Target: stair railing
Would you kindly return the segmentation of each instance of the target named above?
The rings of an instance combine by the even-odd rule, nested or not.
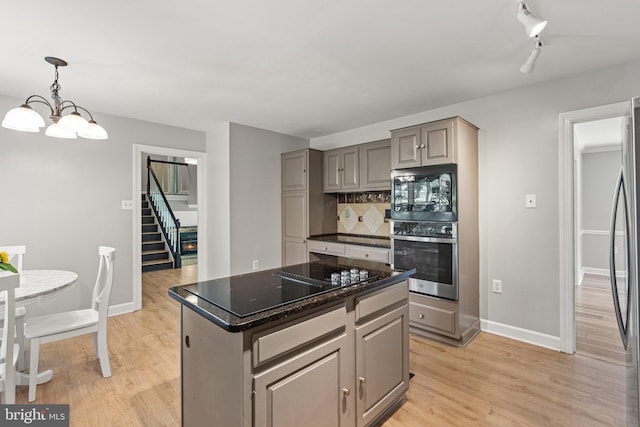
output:
[[[152,160],[147,156],[147,194],[150,204],[159,223],[160,228],[164,236],[174,260],[174,268],[181,268],[181,251],[182,251],[180,239],[180,222],[175,216],[168,202],[161,185],[156,175],[151,166],[151,162],[184,165],[188,164],[182,163]]]

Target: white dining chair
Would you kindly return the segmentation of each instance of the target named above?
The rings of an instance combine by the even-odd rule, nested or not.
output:
[[[91,308],[28,318],[25,327],[25,338],[30,341],[29,387],[28,401],[32,402],[35,398],[39,353],[39,345],[85,334],[92,334],[95,352],[100,361],[103,378],[111,377],[111,372],[107,344],[107,321],[110,295],[113,281],[113,272],[116,249],[100,245],[99,250],[99,266],[97,278],[93,291]]]
[[[16,367],[19,348],[15,341],[15,290],[19,285],[19,274],[2,272],[0,275],[0,294],[4,294],[4,302],[3,306],[4,323],[2,333],[2,342],[0,345],[0,393],[2,393],[1,403],[6,404],[15,404]]]
[[[26,310],[24,307],[17,307],[15,315],[16,337],[16,341],[19,345],[18,356],[18,370],[20,371],[24,370],[24,353],[25,349],[24,344],[24,329]],[[6,252],[8,256],[8,262],[21,274],[23,270],[24,257],[26,253],[26,245],[15,245],[13,246],[0,246],[0,252]]]

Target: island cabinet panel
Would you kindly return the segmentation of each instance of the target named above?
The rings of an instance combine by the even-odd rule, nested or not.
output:
[[[242,334],[229,334],[192,310],[183,305],[181,309],[182,323],[181,362],[182,397],[182,425],[194,427],[205,426],[242,426],[243,400],[243,377],[242,354],[243,345]]]
[[[343,334],[288,359],[264,372],[254,376],[254,414],[255,426],[276,427],[337,427],[347,425],[346,420],[348,405],[342,403],[343,397],[348,399],[347,388],[349,380],[345,363],[347,358],[344,354],[347,350],[347,334]]]
[[[357,426],[367,426],[379,417],[404,395],[409,386],[409,350],[408,343],[409,307],[405,304],[391,311],[380,315],[357,327],[356,334],[357,422]]]
[[[258,366],[279,356],[301,347],[333,332],[337,330],[345,328],[346,318],[346,308],[342,307],[317,316],[312,318],[276,331],[269,331],[265,334],[257,334],[253,339],[253,348],[254,366]]]

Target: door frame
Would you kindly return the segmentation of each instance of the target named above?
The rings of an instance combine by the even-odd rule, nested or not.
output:
[[[574,139],[573,124],[617,117],[625,115],[631,102],[628,101],[562,113],[559,116],[559,246],[560,262],[559,269],[560,333],[560,350],[565,353],[574,354],[576,347],[575,305],[575,287],[576,283],[575,264],[577,238],[575,214],[574,208],[575,198],[574,187],[575,183],[574,170]]]
[[[133,237],[133,297],[134,311],[142,309],[142,262],[141,209],[142,203],[141,199],[142,173],[141,169],[143,153],[148,154],[175,157],[188,157],[198,159],[197,177],[198,219],[198,251],[197,255],[198,265],[198,281],[207,276],[206,260],[207,250],[207,201],[205,188],[207,172],[207,153],[203,152],[138,144],[133,144]]]

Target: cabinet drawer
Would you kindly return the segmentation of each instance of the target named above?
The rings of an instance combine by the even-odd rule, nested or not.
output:
[[[334,255],[344,256],[346,253],[345,245],[339,244],[320,241],[308,240],[307,244],[309,252],[322,253]]]
[[[411,301],[410,304],[410,323],[416,326],[429,329],[439,333],[445,333],[449,335],[456,335],[456,310],[443,307],[435,307],[426,305]]]
[[[350,258],[362,259],[367,260],[386,263],[387,265],[389,262],[389,250],[380,248],[375,248],[363,246],[347,246],[346,255]]]
[[[407,300],[409,296],[408,287],[408,281],[403,282],[381,290],[366,296],[357,298],[355,311],[356,315],[356,321],[357,323],[360,319],[394,305],[399,302]]]
[[[341,307],[288,327],[275,331],[267,331],[253,337],[253,365],[257,366],[298,348],[317,339],[337,330],[345,328],[346,320],[346,307]]]

